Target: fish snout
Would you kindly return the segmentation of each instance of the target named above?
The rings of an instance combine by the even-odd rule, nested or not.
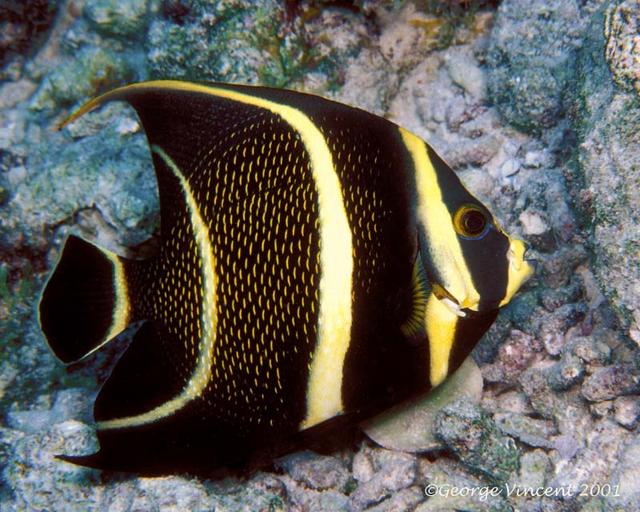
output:
[[[508,280],[506,292],[504,297],[499,306],[503,306],[509,302],[513,296],[530,277],[534,274],[537,264],[536,260],[525,259],[525,254],[527,251],[527,246],[524,241],[517,239],[511,239],[509,248],[507,252],[508,268]]]

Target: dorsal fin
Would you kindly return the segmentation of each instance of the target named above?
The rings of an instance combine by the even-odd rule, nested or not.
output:
[[[160,80],[137,83],[115,89],[89,101],[60,124],[60,129],[86,113],[110,101],[126,101],[136,110],[151,145],[161,147],[189,179],[204,154],[226,149],[218,145],[239,134],[242,128],[259,122],[265,118],[278,117],[277,108],[286,108],[286,96],[309,96],[301,93],[227,84],[202,84],[170,80]],[[284,103],[277,103],[267,97],[271,94]]]
[[[86,113],[109,101],[126,101],[136,110],[151,147],[158,147],[172,160],[188,181],[194,173],[202,174],[202,166],[207,162],[206,155],[222,154],[235,134],[242,129],[274,115],[266,109],[237,100],[245,96],[237,92],[238,98],[223,97],[215,92],[235,91],[212,85],[208,86],[176,81],[152,81],[133,84],[110,91],[86,103],[61,124],[62,128]],[[154,165],[158,181],[163,231],[172,227],[174,221],[171,217],[177,201],[181,201],[182,193],[173,173],[167,167],[163,159],[153,152]]]

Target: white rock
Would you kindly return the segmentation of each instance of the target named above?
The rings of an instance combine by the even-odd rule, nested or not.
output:
[[[514,159],[509,159],[504,162],[501,168],[501,173],[503,177],[508,177],[513,175],[517,173],[520,169],[520,164],[518,160]]]
[[[415,16],[415,6],[409,2],[403,10],[396,16],[390,19],[391,22],[385,26],[379,40],[379,45],[381,53],[392,67],[397,68],[407,65],[407,62],[416,58],[416,50],[420,47],[420,43],[424,38],[424,31],[409,22],[410,19]]]
[[[479,66],[475,58],[471,55],[469,51],[456,51],[452,50],[445,56],[445,63],[452,81],[464,89],[469,94],[476,99],[481,100],[485,98],[486,94],[486,77],[484,72]]]
[[[123,135],[128,134],[137,133],[140,129],[140,125],[138,121],[134,119],[129,117],[125,117],[118,122],[116,129],[117,132]]]
[[[636,437],[619,451],[620,461],[611,478],[610,483],[620,495],[607,498],[612,510],[622,510],[622,506],[629,510],[635,509],[640,501],[640,443]]]
[[[640,402],[638,397],[626,396],[619,397],[614,400],[614,417],[617,423],[627,428],[631,429],[635,427],[640,416]]]
[[[519,219],[523,227],[523,233],[526,235],[540,235],[548,231],[549,227],[540,215],[534,212],[526,210],[520,214]]]

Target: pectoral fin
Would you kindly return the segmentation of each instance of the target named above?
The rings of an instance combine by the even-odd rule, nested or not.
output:
[[[425,337],[424,322],[425,311],[430,288],[422,260],[418,252],[413,268],[412,277],[411,300],[407,318],[401,326],[401,330],[408,340],[418,340],[416,344]]]

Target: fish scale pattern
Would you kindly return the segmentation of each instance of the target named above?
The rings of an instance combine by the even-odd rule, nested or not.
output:
[[[161,336],[159,341],[165,354],[171,361],[173,374],[166,377],[176,380],[176,393],[186,385],[193,373],[198,360],[199,344],[202,334],[201,324],[202,306],[202,263],[196,244],[192,226],[186,208],[182,208],[182,213],[175,215],[172,226],[168,230],[168,236],[163,237],[163,243],[154,265],[143,263],[128,266],[128,275],[131,290],[136,290],[138,317],[158,321],[169,336]]]
[[[333,128],[322,129],[322,123],[321,128],[333,155],[335,168],[342,184],[343,197],[349,223],[352,228],[354,260],[354,282],[367,296],[375,290],[379,274],[383,273],[387,267],[386,250],[383,246],[382,226],[389,214],[383,193],[379,188],[381,174],[388,172],[381,157],[381,148],[373,144],[360,133],[347,128]],[[333,124],[340,126],[347,124],[336,118]]]
[[[236,124],[219,131],[211,147],[202,151],[197,170],[191,173],[192,187],[203,216],[208,225],[216,261],[218,322],[213,357],[213,376],[201,399],[207,404],[206,413],[240,428],[262,425],[268,428],[296,427],[304,415],[307,371],[317,337],[320,262],[319,258],[318,201],[306,151],[295,131],[272,113],[264,111],[259,115],[250,116],[243,125]]]

